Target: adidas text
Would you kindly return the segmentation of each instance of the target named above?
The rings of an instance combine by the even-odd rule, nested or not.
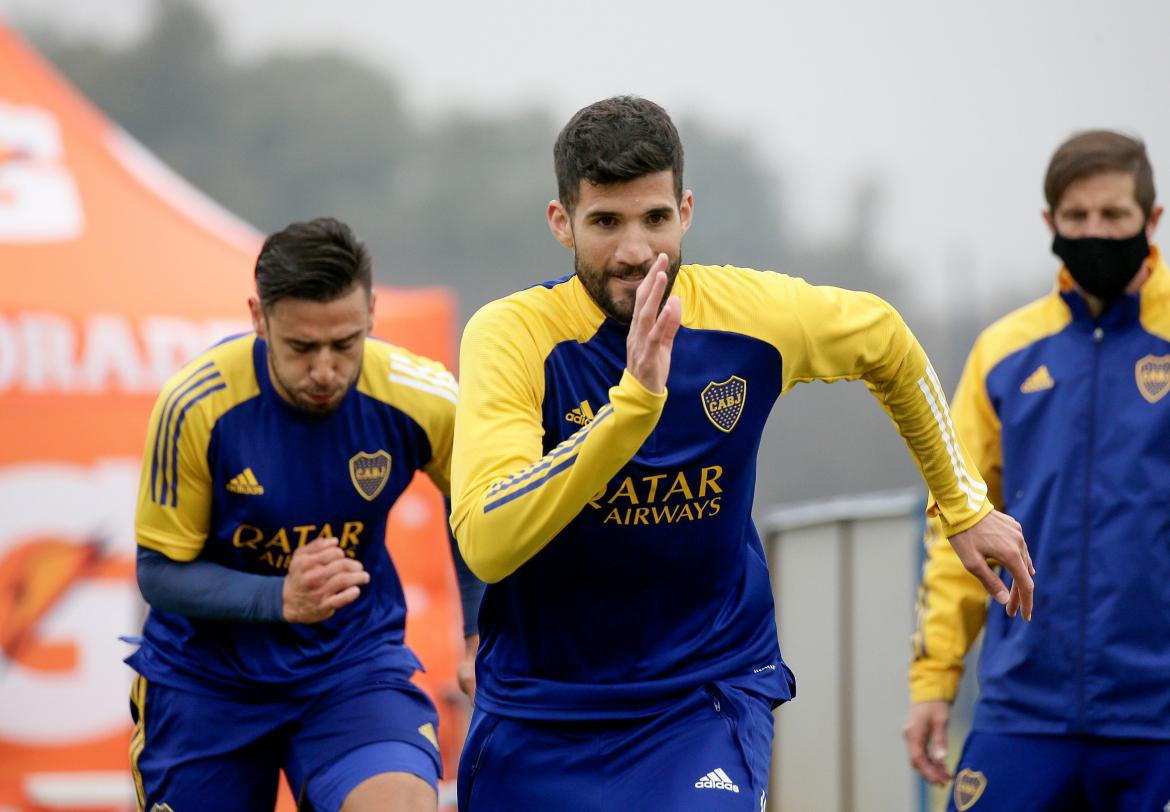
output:
[[[740,792],[739,786],[732,781],[728,775],[721,768],[711,772],[705,776],[696,781],[694,787],[701,789],[708,788],[726,790],[736,793]]]

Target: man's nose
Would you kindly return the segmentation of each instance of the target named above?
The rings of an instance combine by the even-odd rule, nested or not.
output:
[[[324,386],[332,384],[335,376],[336,370],[335,360],[332,352],[325,348],[314,354],[309,371],[310,380],[317,386]]]
[[[629,267],[643,267],[653,260],[655,253],[650,243],[649,237],[642,228],[634,227],[624,229],[614,255],[615,262]]]
[[[1083,225],[1082,236],[1086,237],[1101,238],[1110,238],[1115,237],[1116,226],[1099,213],[1090,213]]]

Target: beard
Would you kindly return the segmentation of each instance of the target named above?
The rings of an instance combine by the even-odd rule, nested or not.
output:
[[[355,385],[362,364],[357,365],[353,379],[340,388],[332,392],[333,397],[325,402],[318,402],[309,396],[314,392],[306,392],[297,388],[284,378],[277,366],[270,346],[268,352],[268,365],[270,378],[278,390],[293,407],[310,415],[324,416],[336,411],[340,406],[349,390]]]
[[[640,266],[621,266],[614,268],[597,269],[584,262],[578,253],[574,251],[574,268],[575,274],[598,307],[610,318],[622,324],[628,325],[632,321],[635,299],[635,291],[631,290],[615,298],[608,285],[609,280],[637,274],[645,275],[649,271],[657,256]],[[681,264],[681,252],[670,258],[669,266],[666,270],[667,282],[662,299],[655,310],[659,312],[670,295]]]

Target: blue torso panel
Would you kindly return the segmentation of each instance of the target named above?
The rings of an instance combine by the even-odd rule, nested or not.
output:
[[[387,512],[418,471],[431,460],[432,452],[426,433],[408,414],[353,387],[335,411],[322,417],[303,413],[282,400],[269,381],[264,342],[256,340],[250,357],[260,392],[223,413],[212,427],[207,451],[212,487],[210,531],[199,557],[233,569],[274,576],[286,573],[294,550],[318,537],[336,536],[347,556],[359,560],[372,578],[358,599],[328,619],[316,624],[246,623],[194,619],[152,610],[145,627],[146,642],[132,663],[148,677],[201,689],[219,685],[280,683],[294,690],[299,683],[312,681],[319,690],[321,680],[358,661],[413,669],[417,662],[403,644],[405,605],[401,583],[385,546]]]

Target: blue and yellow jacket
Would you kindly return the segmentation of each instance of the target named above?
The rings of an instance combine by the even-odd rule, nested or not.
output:
[[[504,715],[549,719],[621,718],[654,713],[708,681],[729,680],[778,702],[792,697],[793,683],[779,653],[771,586],[762,546],[751,519],[757,452],[766,419],[780,394],[802,381],[863,379],[893,419],[938,499],[938,513],[952,533],[967,528],[989,512],[985,487],[953,433],[945,401],[924,353],[896,311],[875,296],[813,285],[781,274],[730,267],[683,265],[673,286],[682,303],[682,325],[675,339],[666,393],[650,393],[625,369],[627,329],[604,315],[575,276],[550,282],[486,305],[468,323],[461,343],[461,385],[452,463],[452,524],[468,567],[489,583],[478,618],[482,639],[477,665],[477,707]]]
[[[952,699],[962,670],[962,658],[984,624],[986,637],[979,665],[981,692],[973,727],[988,732],[1170,738],[1170,274],[1157,248],[1151,250],[1152,273],[1138,294],[1124,297],[1094,319],[1062,269],[1057,290],[994,323],[979,337],[969,357],[953,402],[954,424],[989,486],[989,498],[1021,523],[1037,570],[1035,611],[1031,624],[1014,623],[995,607],[988,613],[986,594],[934,528],[927,531],[928,555],[919,602],[919,623],[910,675],[912,700]]]

